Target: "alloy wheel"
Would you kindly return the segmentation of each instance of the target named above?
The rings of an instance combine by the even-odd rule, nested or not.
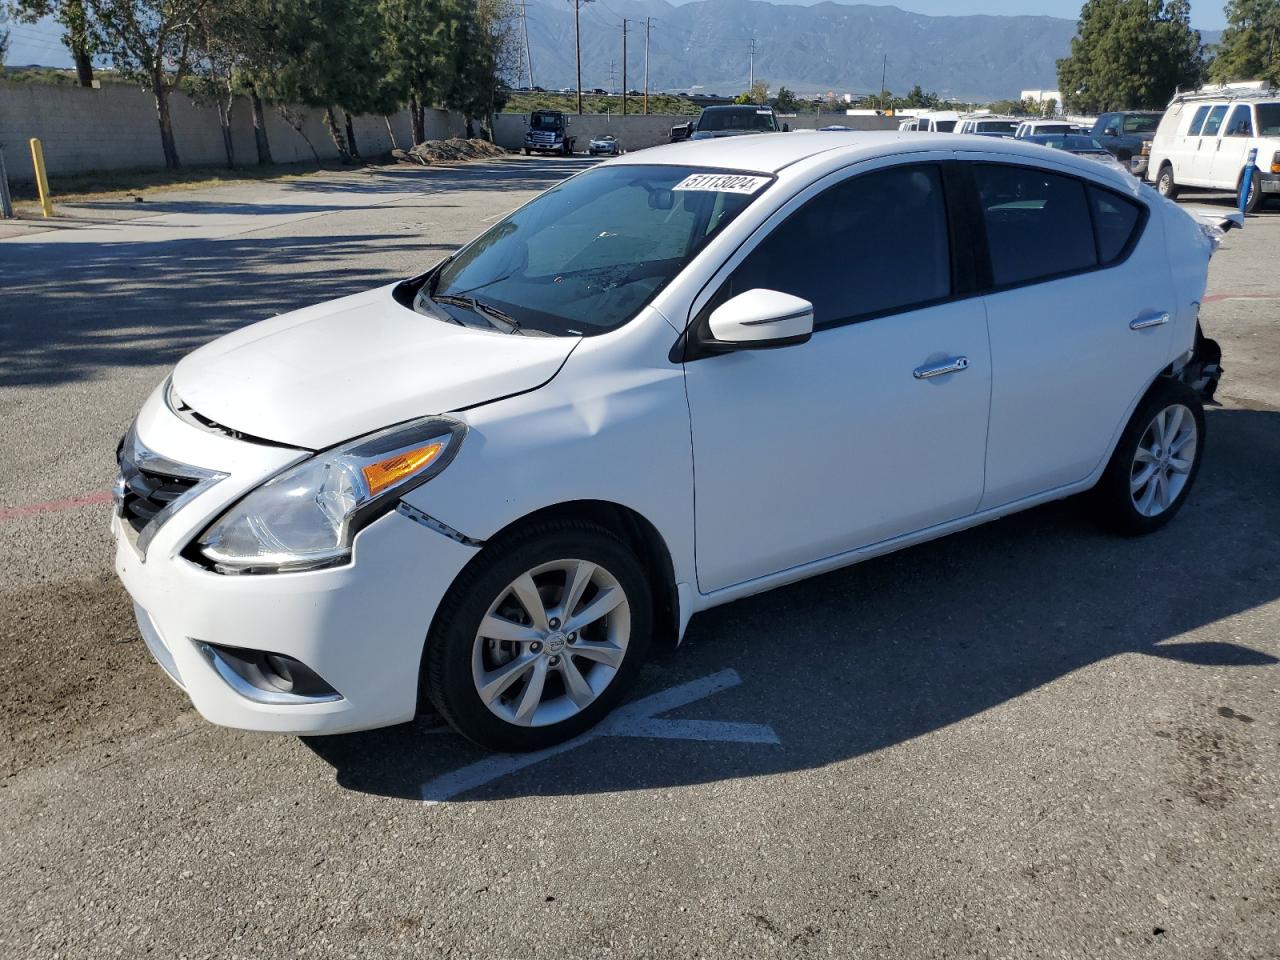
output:
[[[1172,404],[1156,414],[1139,441],[1130,472],[1130,495],[1137,512],[1146,517],[1156,517],[1168,510],[1177,500],[1187,483],[1197,454],[1197,425],[1192,411],[1182,404]]]
[[[631,625],[630,604],[618,580],[600,564],[578,559],[564,559],[542,564],[522,574],[509,584],[491,604],[478,629],[472,650],[472,675],[479,698],[493,714],[513,725],[539,727],[561,722],[586,709],[615,678],[626,654]]]

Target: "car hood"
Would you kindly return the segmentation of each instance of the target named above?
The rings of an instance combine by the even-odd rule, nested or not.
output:
[[[396,301],[389,286],[276,317],[250,326],[213,341],[184,358],[173,372],[174,390],[183,403],[204,418],[241,433],[284,444],[319,449],[412,418],[457,410],[534,389],[552,380],[580,338],[516,335],[453,325],[415,312]]]

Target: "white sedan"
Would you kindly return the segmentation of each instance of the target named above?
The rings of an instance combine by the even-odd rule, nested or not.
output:
[[[1013,141],[952,135],[816,133],[806,137],[755,136],[675,145],[605,162],[546,191],[422,276],[267,320],[216,340],[185,358],[148,400],[120,445],[115,561],[152,654],[211,722],[255,730],[317,735],[401,723],[430,702],[466,737],[498,750],[538,749],[583,732],[619,701],[653,643],[679,640],[695,612],[1087,490],[1099,516],[1130,535],[1159,529],[1183,506],[1199,469],[1205,427],[1200,398],[1217,382],[1217,347],[1197,333],[1212,238],[1193,218],[1128,176],[1071,155]]]

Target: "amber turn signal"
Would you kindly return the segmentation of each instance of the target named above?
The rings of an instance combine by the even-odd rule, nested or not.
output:
[[[445,440],[437,440],[418,448],[396,454],[383,460],[362,467],[361,471],[368,488],[370,496],[374,496],[399,482],[412,476],[427,466],[441,453],[445,446]]]

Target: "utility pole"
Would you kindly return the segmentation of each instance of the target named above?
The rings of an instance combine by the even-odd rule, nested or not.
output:
[[[750,43],[749,66],[749,85],[748,89],[751,90],[754,86],[754,57],[756,49],[756,38],[751,38]]]
[[[527,15],[527,0],[521,0],[525,51],[528,80],[528,84],[531,91],[534,86],[534,81],[531,62],[530,46],[529,41]]]
[[[625,17],[622,22],[622,34],[623,38],[622,57],[622,115],[627,115],[627,29],[628,21]]]
[[[882,60],[882,79],[880,95],[880,111],[883,115],[885,107],[884,105],[885,97],[885,74],[887,66],[887,53]]]
[[[609,81],[609,91],[611,96],[616,89],[615,82],[614,84],[616,73],[615,69],[616,63],[612,58],[610,62]]]
[[[644,85],[644,99],[643,110],[645,115],[649,115],[649,40],[652,21],[653,17],[646,17],[645,42],[645,62]]]
[[[575,41],[577,68],[577,112],[580,116],[583,112],[582,99],[581,68],[580,23],[580,11],[582,4],[592,2],[592,0],[573,0],[575,11]]]

